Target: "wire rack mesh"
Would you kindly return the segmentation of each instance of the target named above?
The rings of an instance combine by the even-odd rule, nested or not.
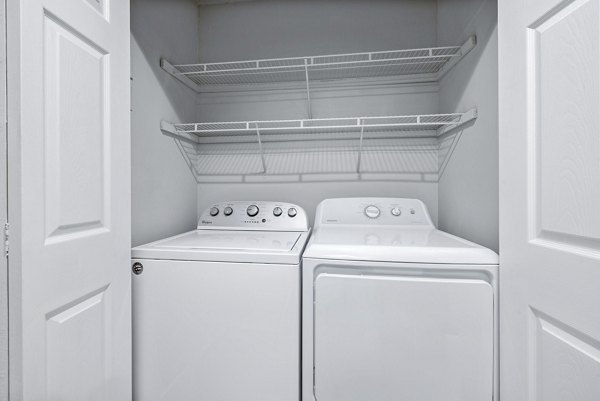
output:
[[[371,117],[289,120],[220,122],[176,124],[171,125],[175,134],[196,136],[198,143],[256,142],[256,137],[259,133],[264,141],[283,141],[333,139],[350,139],[360,137],[361,133],[366,137],[373,137],[377,135],[384,137],[404,137],[414,135],[414,132],[421,131],[417,136],[436,136],[438,131],[445,127],[451,127],[462,122],[464,118],[464,113]]]
[[[276,142],[264,143],[261,149],[256,143],[214,144],[201,145],[196,148],[190,145],[186,148],[195,176],[251,175],[267,173],[271,175],[351,173],[402,173],[437,174],[438,148],[437,138],[415,138],[408,140],[394,138],[392,139],[366,139],[361,147],[357,140],[337,141],[325,141],[318,144],[311,142],[294,142],[288,143]]]
[[[423,74],[438,74],[444,66],[453,60],[464,56],[463,47],[459,46],[401,50],[314,56],[214,63],[173,65],[171,73],[185,77],[198,86],[211,85],[260,84],[269,83],[303,81],[308,80],[312,81],[354,78],[360,78]]]
[[[180,140],[189,165],[197,179],[201,176],[251,175],[258,174],[286,175],[291,174],[364,173],[400,173],[436,176],[439,170],[440,146],[446,138],[446,134],[477,118],[476,108],[463,113],[370,117],[356,117],[304,120],[279,120],[172,124],[163,122],[162,129],[165,134]]]

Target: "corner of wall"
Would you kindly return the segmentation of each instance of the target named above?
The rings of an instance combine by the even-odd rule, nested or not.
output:
[[[438,41],[440,45],[455,45],[475,33],[479,44],[440,82],[439,109],[447,113],[463,111],[474,107],[478,108],[478,117],[473,125],[456,134],[457,144],[446,167],[441,173],[438,190],[439,228],[498,251],[498,85],[497,0],[474,0],[467,2],[438,2]]]
[[[131,122],[132,146],[132,242],[133,246],[196,228],[197,204],[196,182],[174,140],[163,135],[159,128],[161,119],[175,122],[192,121],[196,118],[196,94],[163,71],[158,64],[161,56],[178,63],[196,62],[198,49],[198,18],[195,1],[189,0],[157,0],[153,1],[131,0],[132,78],[131,86],[132,100]]]

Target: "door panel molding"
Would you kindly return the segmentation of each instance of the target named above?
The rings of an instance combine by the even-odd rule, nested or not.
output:
[[[44,105],[45,121],[44,136],[46,228],[47,235],[46,244],[64,241],[71,241],[83,236],[103,234],[109,231],[110,199],[110,156],[109,152],[110,120],[109,105],[110,65],[108,52],[52,15],[45,14],[45,43],[44,62],[46,66],[44,81]],[[81,110],[75,115],[71,114],[74,109]]]
[[[581,400],[587,400],[586,395],[591,390],[585,387],[592,385],[591,391],[600,394],[600,342],[557,319],[549,316],[535,308],[531,308],[530,321],[530,334],[532,349],[530,372],[530,382],[535,383],[531,390],[530,396],[532,400],[557,401],[566,399]]]
[[[597,206],[600,202],[600,169],[595,168],[600,161],[600,119],[597,112],[600,108],[600,60],[599,25],[600,9],[597,1],[575,0],[562,2],[527,27],[527,63],[528,115],[529,177],[530,239],[563,244],[561,249],[576,248],[587,248],[594,252],[600,250],[600,211]]]

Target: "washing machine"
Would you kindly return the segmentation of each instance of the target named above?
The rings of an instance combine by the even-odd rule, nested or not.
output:
[[[416,199],[365,198],[327,199],[317,207],[313,235],[303,255],[303,300],[302,397],[304,401],[394,401],[403,400],[426,401],[479,401],[497,399],[498,358],[497,354],[498,320],[498,255],[491,250],[436,229],[424,204]]]
[[[213,205],[202,213],[196,230],[132,249],[133,299],[133,331],[134,401],[265,401],[298,400],[300,391],[300,290],[301,284],[300,259],[310,232],[305,211],[297,205],[277,202],[224,202]]]

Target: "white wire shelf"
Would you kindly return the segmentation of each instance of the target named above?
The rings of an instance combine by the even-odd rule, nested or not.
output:
[[[446,137],[477,118],[477,109],[461,113],[395,116],[290,120],[222,122],[176,124],[161,121],[161,129],[164,134],[177,139],[195,176],[215,174],[217,170],[223,174],[230,168],[235,168],[235,174],[262,174],[275,171],[288,171],[284,161],[304,165],[291,170],[314,171],[357,172],[405,169],[403,162],[408,157],[416,157],[425,149],[431,157],[432,147],[437,151],[441,137]],[[333,159],[346,160],[340,165],[330,165]]]
[[[250,137],[250,142],[265,141],[314,140],[351,139],[353,134],[358,133],[379,135],[384,138],[389,137],[437,137],[466,123],[476,118],[477,114],[476,108],[463,113],[395,116],[343,118],[255,121],[218,122],[175,124],[164,121],[160,125],[164,134],[199,144],[206,143],[219,143],[246,142]]]
[[[426,48],[318,56],[238,61],[234,62],[174,65],[165,59],[161,59],[161,67],[166,71],[193,89],[200,92],[205,86],[216,87],[227,85],[246,85],[291,82],[300,82],[323,81],[363,78],[395,77],[396,82],[430,82],[439,80],[463,57],[476,46],[476,37],[472,36],[462,46]]]

